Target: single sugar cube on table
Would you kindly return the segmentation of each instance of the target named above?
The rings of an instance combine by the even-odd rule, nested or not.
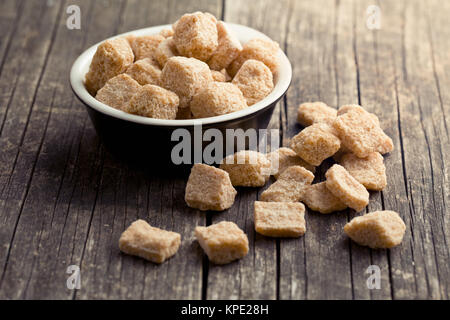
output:
[[[174,25],[174,33],[173,38],[178,51],[181,55],[198,59],[202,61],[207,61],[212,56],[218,45],[218,31],[216,26],[217,20],[212,15],[199,12],[188,14],[184,14]]]
[[[377,152],[373,152],[364,158],[360,158],[351,153],[344,154],[340,159],[339,162],[356,180],[369,190],[381,191],[387,186],[386,168],[385,168],[383,156]]]
[[[277,181],[273,183],[270,187],[263,192],[260,199],[267,202],[294,202],[299,201],[302,195],[305,186],[311,184],[315,176],[308,170],[300,166],[291,166],[284,171],[279,177]]]
[[[154,53],[154,57],[162,68],[164,66],[169,58],[173,57],[179,55],[177,50],[176,47],[173,37],[168,37],[159,44]]]
[[[242,93],[237,86],[231,83],[223,82],[211,82],[204,88],[199,90],[193,97],[190,104],[191,111],[195,118],[203,118],[216,116],[226,114],[247,108],[247,104]]]
[[[246,60],[252,59],[260,61],[264,63],[271,71],[275,75],[277,71],[279,63],[279,47],[278,43],[269,39],[252,39],[243,45],[243,48],[234,61],[227,67],[227,71],[230,76],[234,77]]]
[[[343,145],[358,157],[362,158],[366,157],[373,152],[377,152],[384,154],[393,150],[393,144],[392,139],[389,138],[380,127],[378,119],[375,115],[369,113],[362,108],[353,107],[347,109],[347,111],[337,117],[333,125]]]
[[[256,60],[250,59],[245,61],[235,76],[232,81],[242,92],[249,106],[254,104],[263,99],[271,92],[274,86],[272,73],[268,67],[263,63]]]
[[[297,120],[300,124],[306,127],[316,123],[326,123],[332,125],[337,116],[337,110],[329,106],[322,102],[308,102],[300,104],[298,109]]]
[[[216,224],[211,225],[207,227],[195,227],[195,235],[200,245],[203,249],[211,262],[218,264],[226,264],[238,259],[240,259],[247,255],[249,249],[247,236],[235,223],[227,221],[223,221]]]
[[[155,50],[161,42],[166,39],[161,35],[156,34],[152,35],[138,36],[130,38],[130,44],[132,49],[135,56],[135,61],[147,58],[153,59]]]
[[[349,207],[353,209],[358,212],[364,209],[368,205],[369,201],[369,194],[365,187],[360,183],[343,167],[340,165],[336,164],[326,171],[325,177],[326,175],[326,186],[330,192]]]
[[[303,235],[306,230],[306,225],[304,217],[305,211],[305,206],[299,202],[269,202],[255,201],[254,206],[254,220],[256,232],[266,236],[275,237],[298,237]]]
[[[270,162],[265,155],[259,152],[250,150],[244,150],[238,152],[223,159],[220,168],[228,172],[233,186],[261,187],[265,185],[270,176]]]
[[[229,208],[233,205],[237,192],[232,185],[229,175],[226,171],[204,164],[194,164],[191,171],[186,187],[185,194],[185,201],[189,207],[196,208],[205,211],[207,210],[222,211]]]
[[[128,42],[125,38],[116,38],[114,39],[105,41],[99,45],[94,55],[88,71],[85,77],[85,84],[86,88],[91,95],[95,96],[98,90],[102,88],[108,80],[126,71],[129,66],[134,62],[134,54]]]
[[[119,240],[119,247],[121,251],[128,254],[137,256],[156,263],[161,263],[163,262],[175,254],[179,248],[181,241],[181,235],[175,232],[168,231],[153,227],[143,220],[137,220],[130,225],[122,234]]]
[[[161,70],[155,63],[151,58],[147,58],[136,61],[127,69],[126,73],[134,79],[141,85],[151,84],[155,85],[159,85],[160,82]]]
[[[267,154],[267,158],[271,161],[271,173],[277,180],[281,173],[285,171],[288,167],[295,166],[301,166],[313,173],[315,172],[315,167],[306,162],[297,155],[292,149],[286,147],[282,147],[278,149]]]
[[[98,91],[95,98],[99,101],[106,104],[111,107],[124,111],[127,109],[130,100],[138,91],[141,87],[138,82],[126,74],[121,74],[114,77],[107,81],[105,85]]]
[[[331,127],[324,123],[316,123],[306,128],[291,139],[291,148],[304,160],[310,164],[316,166],[320,165],[322,161],[334,155],[340,148],[341,144],[339,138],[334,135]]]
[[[384,211],[376,211],[360,216],[354,218],[344,226],[344,232],[355,242],[363,246],[368,246],[373,249],[384,248],[391,248],[398,245],[402,242],[406,228],[405,224],[397,212],[386,210]]]
[[[180,102],[179,108],[184,108],[188,107],[194,95],[201,89],[207,87],[210,82],[213,82],[210,70],[207,64],[194,58],[189,58],[177,56],[169,59],[164,66],[161,76],[161,85],[165,88],[176,93],[179,96]]]
[[[130,100],[128,105],[124,111],[134,114],[142,116],[160,119],[175,119],[178,111],[179,98],[175,93],[157,86],[148,84],[142,87],[136,93]]]
[[[347,205],[341,201],[334,195],[330,192],[326,186],[326,181],[306,186],[302,195],[300,199],[303,202],[312,210],[325,214],[346,209]]]
[[[238,39],[233,33],[226,25],[223,21],[217,22],[218,40],[218,45],[216,49],[213,54],[207,62],[211,70],[219,71],[223,69],[228,67],[233,60],[237,57],[242,50],[242,46]]]

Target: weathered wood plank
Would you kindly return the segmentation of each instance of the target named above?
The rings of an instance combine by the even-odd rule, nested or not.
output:
[[[338,20],[339,8],[334,1],[315,1],[313,2],[296,2],[292,9],[286,50],[293,67],[293,81],[287,96],[287,108],[284,121],[284,145],[289,145],[289,140],[303,128],[296,123],[297,106],[302,102],[311,101],[323,101],[332,106],[343,100],[354,99],[355,94],[354,71],[353,62],[340,53],[341,46],[336,48],[337,40],[333,29],[342,22]],[[280,242],[280,299],[344,299],[352,298],[350,259],[347,240],[341,229],[347,221],[347,215],[343,213],[324,215],[307,210],[306,216],[307,232],[302,239]],[[316,173],[316,181],[321,180],[330,162],[326,162]],[[344,41],[348,41],[348,24]],[[340,97],[337,92],[340,88],[342,92]],[[337,72],[337,66],[343,69]],[[341,25],[341,29],[347,25]]]
[[[394,44],[393,62],[395,66],[397,78],[395,89],[401,134],[401,146],[403,154],[405,188],[409,199],[409,216],[407,220],[411,247],[401,246],[397,255],[391,254],[394,298],[405,298],[413,296],[417,298],[444,298],[448,296],[449,271],[448,266],[449,249],[445,235],[444,227],[445,203],[449,197],[441,192],[447,174],[442,155],[450,150],[445,120],[437,86],[433,64],[433,51],[430,45],[429,23],[427,15],[427,6],[432,6],[433,15],[444,14],[439,3],[425,3],[415,1],[402,4],[392,3],[386,10],[386,15],[393,24],[401,15],[401,40]],[[442,38],[442,42],[449,42],[448,38]],[[408,212],[401,212],[405,216]]]
[[[277,299],[277,240],[264,237],[255,233],[253,221],[253,204],[262,190],[243,188],[239,188],[235,205],[225,212],[211,215],[211,223],[216,223],[225,220],[232,221],[242,228],[248,237],[250,250],[248,256],[242,260],[225,266],[217,266],[209,263],[207,295],[207,299]],[[274,40],[279,42],[282,49],[285,39],[287,18],[289,13],[290,1],[279,1],[270,3],[266,1],[254,1],[247,3],[240,1],[225,1],[225,21],[246,25],[254,28],[266,34]],[[272,118],[269,128],[276,129],[280,128],[279,121],[279,105]]]
[[[185,177],[159,177],[141,172],[134,168],[130,168],[116,160],[107,154],[98,196],[82,261],[82,272],[86,289],[77,293],[76,299],[99,298],[192,299],[200,299],[202,292],[202,278],[203,264],[201,248],[193,241],[193,231],[196,225],[204,225],[206,221],[205,214],[196,210],[189,209],[184,202]],[[181,233],[182,237],[182,245],[177,255],[162,265],[154,265],[136,258],[120,254],[117,245],[121,232],[137,218],[145,219],[152,225]],[[172,23],[184,13],[200,10],[210,12],[220,17],[222,5],[219,1],[189,2],[172,1],[168,3],[155,2],[148,5],[146,1],[129,1],[123,8],[124,12],[117,31],[122,32],[153,25]]]

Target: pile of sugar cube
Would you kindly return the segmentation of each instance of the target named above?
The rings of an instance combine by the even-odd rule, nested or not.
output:
[[[184,15],[172,25],[172,29],[164,29],[159,34],[140,36],[129,35],[105,41],[98,46],[85,79],[86,89],[99,101],[111,107],[136,115],[160,119],[186,119],[211,117],[226,114],[244,109],[263,99],[272,91],[278,63],[279,45],[275,42],[268,39],[253,39],[242,45],[227,25],[208,13],[196,12]]]
[[[336,110],[321,102],[312,102],[299,105],[297,122],[306,127],[291,139],[290,148],[284,147],[267,154],[249,150],[240,151],[223,159],[219,168],[203,164],[196,164],[192,167],[185,191],[185,200],[188,206],[201,210],[223,211],[233,206],[237,190],[233,187],[262,187],[268,182],[271,175],[276,179],[260,196],[260,201],[254,201],[254,227],[256,232],[269,237],[300,237],[306,232],[305,203],[311,210],[326,214],[351,208],[360,213],[369,203],[369,190],[379,191],[384,189],[387,184],[383,155],[393,150],[393,142],[381,129],[378,117],[358,105],[345,105]],[[406,229],[405,225],[398,213],[385,209],[356,217],[344,226],[344,232],[356,243],[373,248],[391,248],[401,243]],[[244,257],[249,251],[247,236],[234,222],[223,221],[206,227],[200,226],[195,228],[195,236],[210,260],[217,264],[224,264]],[[121,251],[140,256],[155,262],[161,262],[176,252],[180,243],[180,235],[146,226],[146,231],[140,231],[134,223],[124,234],[120,240]],[[331,166],[325,174],[325,181],[313,184],[315,167],[331,156],[337,163]],[[148,252],[157,252],[157,259],[150,258]]]

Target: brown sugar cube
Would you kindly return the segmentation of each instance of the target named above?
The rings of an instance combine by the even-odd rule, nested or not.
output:
[[[169,29],[164,29],[159,32],[159,34],[163,36],[164,38],[168,38],[173,36],[174,32],[175,31],[171,28]]]
[[[89,93],[94,96],[100,88],[102,88],[108,80],[126,71],[129,66],[133,63],[134,59],[133,52],[128,42],[125,38],[117,38],[115,39],[105,41],[99,45],[94,55],[88,71],[85,77],[85,86]]]
[[[360,183],[343,167],[335,163],[330,169],[328,169],[325,175],[326,177],[326,186],[330,192],[349,207],[353,209],[358,212],[365,208],[369,202],[369,194],[365,187]]]
[[[331,193],[326,186],[326,182],[318,183],[306,186],[301,198],[300,201],[302,201],[312,210],[325,214],[346,209],[348,207]]]
[[[142,116],[160,119],[175,119],[177,114],[179,100],[178,96],[174,93],[161,87],[149,84],[142,87],[136,93],[130,100],[128,105],[125,109],[126,112]]]
[[[138,82],[126,74],[120,74],[107,81],[105,85],[98,91],[95,97],[97,100],[111,107],[121,110],[126,110],[129,102],[133,95],[138,92],[141,87]]]
[[[185,194],[185,201],[189,207],[196,208],[204,211],[208,210],[221,211],[230,208],[233,204],[237,192],[232,185],[230,179],[229,174],[224,170],[203,164],[194,164],[191,171],[186,187]]]
[[[226,82],[227,79],[225,74],[219,71],[211,70],[211,74],[214,81],[219,82]]]
[[[267,153],[267,157],[271,162],[271,173],[277,180],[281,173],[289,167],[294,166],[301,166],[305,168],[313,173],[315,172],[315,167],[306,162],[302,159],[291,149],[286,147],[282,147],[268,154]]]
[[[178,56],[170,58],[164,66],[161,76],[161,85],[165,88],[176,93],[180,100],[179,108],[188,108],[192,98],[200,89],[207,87],[208,84],[213,81],[210,71],[207,64],[194,58],[189,58]]]
[[[249,106],[254,104],[263,99],[272,91],[274,86],[272,73],[268,67],[263,63],[256,60],[250,59],[245,61],[231,82],[240,88]]]
[[[156,263],[161,263],[163,262],[175,254],[179,248],[181,241],[181,237],[179,233],[164,230],[150,226],[145,220],[137,220],[130,225],[122,234],[119,240],[119,247],[121,251],[127,254],[134,255]]]
[[[182,56],[191,57],[204,61],[208,60],[216,49],[218,45],[218,33],[216,24],[210,15],[205,14],[201,12],[197,12],[190,14],[185,14],[176,22],[173,37],[178,51]]]
[[[195,118],[203,118],[221,115],[241,110],[247,107],[247,104],[243,95],[239,88],[232,83],[222,82],[212,82],[202,89],[193,97],[190,105],[192,113]]]
[[[144,58],[146,59],[139,60],[134,63],[127,69],[126,74],[130,75],[134,79],[141,85],[151,84],[158,85],[160,80],[161,71],[159,67],[155,63],[154,61],[148,58]]]
[[[256,232],[266,236],[275,237],[298,237],[304,235],[306,229],[306,225],[304,217],[305,211],[305,206],[299,202],[294,203],[286,202],[269,202],[255,201],[254,206],[254,220]]]
[[[243,48],[235,60],[227,67],[227,71],[230,76],[234,77],[245,61],[251,59],[257,60],[263,62],[270,70],[275,75],[278,68],[279,60],[278,62],[279,47],[278,43],[268,39],[253,39],[244,44]]]
[[[140,36],[134,37],[131,41],[131,47],[135,56],[136,61],[141,59],[148,58],[153,59],[154,53],[159,44],[166,38],[159,34],[150,35]]]
[[[219,71],[223,69],[228,67],[231,62],[237,57],[242,49],[242,45],[232,31],[228,28],[224,22],[220,21],[217,22],[218,40],[218,45],[216,49],[211,57],[207,62],[211,69]]]
[[[223,159],[220,168],[228,173],[233,186],[261,187],[265,185],[270,176],[270,162],[265,155],[259,152],[250,150],[244,150],[238,152]]]
[[[345,233],[355,242],[363,246],[368,246],[373,249],[382,248],[391,248],[398,245],[402,242],[406,228],[405,224],[397,212],[387,210],[383,211],[376,211],[354,218],[344,226]]]
[[[207,227],[203,227],[199,226],[195,228],[195,235],[200,245],[203,249],[211,262],[218,264],[226,264],[238,259],[245,257],[248,253],[249,249],[247,236],[235,223],[227,221],[223,221],[216,224],[211,225]]]
[[[162,41],[155,50],[154,55],[154,57],[160,66],[163,67],[166,63],[169,58],[179,55],[174,42],[173,37],[169,37]]]
[[[318,123],[310,126],[301,131],[301,132],[292,138],[291,143],[291,148],[304,160],[312,165],[317,166],[321,164],[323,160],[334,155],[340,149],[340,140],[331,131],[329,125],[322,123]]]
[[[349,153],[342,156],[340,160],[340,163],[352,176],[369,190],[374,190],[378,191],[382,190],[386,187],[387,183],[386,170],[381,154],[375,152],[370,154],[365,158],[359,158],[353,154]]]
[[[329,107],[329,106],[322,102],[308,102],[300,104],[298,109],[297,120],[300,124],[306,127],[316,123],[326,123],[330,125],[333,123],[336,118],[337,114],[337,110],[333,108]]]
[[[261,194],[261,200],[268,202],[297,202],[301,197],[306,185],[311,184],[315,176],[308,170],[300,166],[291,166],[284,171],[279,177],[277,181],[273,184]]]
[[[337,117],[333,125],[338,134],[342,144],[357,156],[361,158],[367,157],[370,153],[377,152],[384,154],[393,150],[393,142],[384,132],[380,127],[378,119],[375,115],[369,113],[361,108],[352,108],[343,114]]]

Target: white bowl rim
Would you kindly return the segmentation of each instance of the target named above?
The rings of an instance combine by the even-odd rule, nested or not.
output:
[[[222,115],[207,118],[178,120],[157,119],[130,114],[114,108],[102,103],[89,94],[84,85],[84,78],[91,62],[93,56],[99,44],[106,40],[132,34],[135,35],[146,35],[155,34],[166,28],[171,28],[170,24],[139,29],[116,35],[97,43],[86,50],[76,59],[72,66],[70,73],[70,82],[72,89],[80,100],[97,111],[110,116],[131,122],[148,125],[167,126],[184,126],[205,125],[231,121],[248,116],[265,108],[280,99],[282,95],[286,92],[291,82],[292,76],[292,67],[287,57],[281,49],[279,51],[279,67],[277,71],[277,77],[274,88],[270,94],[262,100],[242,110]],[[266,35],[254,29],[245,26],[226,22],[227,26],[236,33],[239,40],[244,43],[254,38],[264,38],[269,39]]]

